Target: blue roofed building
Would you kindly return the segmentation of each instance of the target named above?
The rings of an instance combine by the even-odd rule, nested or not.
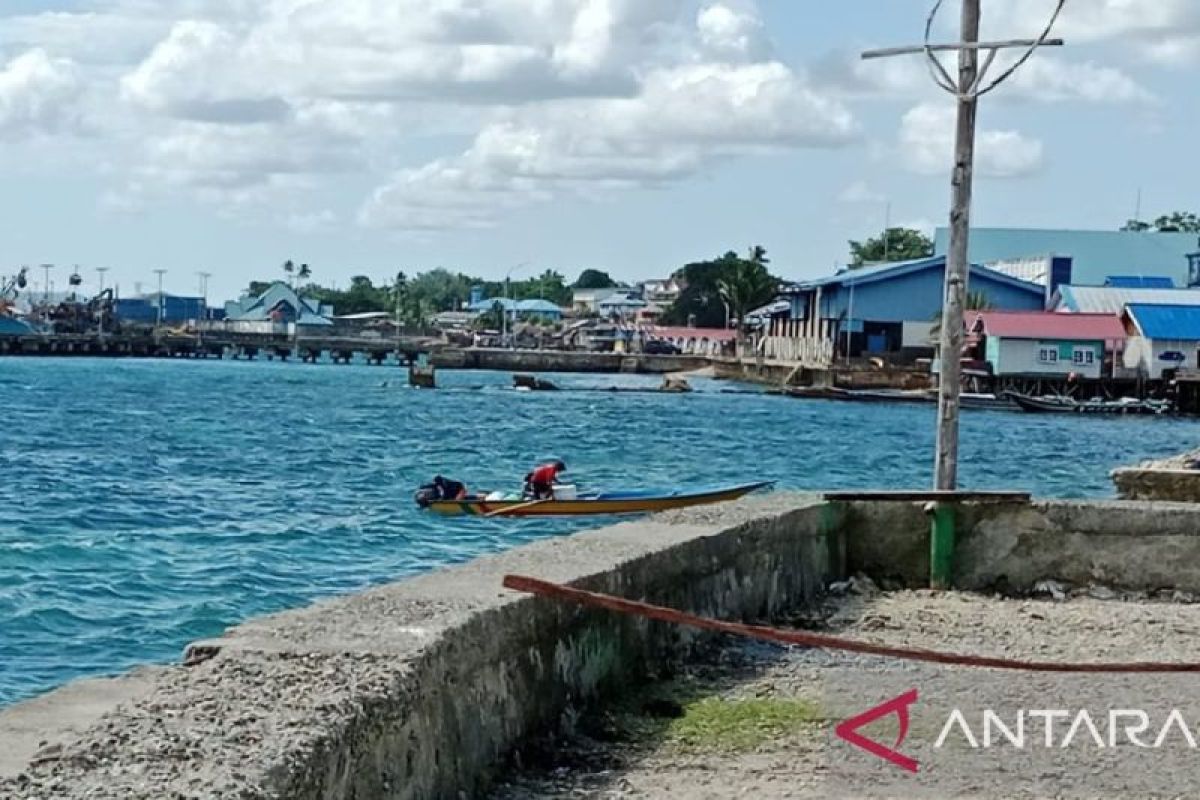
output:
[[[313,298],[303,298],[287,283],[276,281],[264,292],[256,297],[247,295],[236,301],[229,301],[226,305],[226,318],[230,323],[310,326],[317,327],[333,326],[333,306],[323,305]]]
[[[516,315],[523,319],[536,319],[554,322],[560,321],[563,316],[563,309],[552,302],[542,299],[526,299],[516,303]]]
[[[1013,265],[1054,258],[1070,260],[1070,278],[1057,282],[1102,287],[1111,277],[1136,278],[1168,278],[1178,287],[1200,286],[1200,234],[1185,233],[1007,228],[973,228],[970,235],[969,256],[972,262],[1006,271]],[[935,234],[935,255],[943,255],[948,251],[949,233],[947,228],[938,228]]]
[[[1167,373],[1182,369],[1196,370],[1200,364],[1200,305],[1160,305],[1135,303],[1126,307],[1123,318],[1128,336],[1124,356],[1125,368],[1136,370],[1142,376],[1151,380],[1163,379]]]
[[[1059,287],[1052,300],[1051,307],[1053,311],[1076,313],[1103,313],[1121,315],[1127,305],[1135,304],[1174,305],[1190,305],[1200,307],[1200,288],[1129,288],[1118,286],[1084,286],[1067,285]]]
[[[604,298],[597,303],[597,308],[601,316],[610,319],[623,319],[635,317],[640,311],[649,305],[645,300],[634,296],[628,292],[618,291]]]
[[[865,354],[895,354],[906,350],[927,353],[933,349],[932,334],[935,320],[941,311],[944,291],[945,257],[923,259],[844,270],[832,276],[787,286],[780,296],[792,304],[787,335],[834,342],[838,353],[855,357]],[[989,308],[997,310],[1040,311],[1046,309],[1046,287],[974,264],[970,270],[969,291],[985,300]]]

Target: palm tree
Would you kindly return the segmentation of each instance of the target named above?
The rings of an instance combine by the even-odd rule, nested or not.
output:
[[[985,311],[992,310],[992,306],[986,294],[982,292],[968,292],[965,298],[964,307],[964,311]],[[942,317],[943,312],[940,309],[932,318],[933,323],[930,330],[930,339],[936,342],[940,340]]]
[[[312,276],[312,271],[308,264],[304,263],[299,266],[296,273],[297,279],[301,281],[308,280]]]
[[[287,278],[289,285],[294,285],[294,279],[295,267],[294,262],[289,258],[283,265],[283,270],[289,278]]]
[[[717,282],[718,291],[730,314],[741,323],[749,311],[770,301],[774,298],[777,288],[777,281],[770,275],[761,259],[765,259],[765,250],[755,248],[751,259],[737,259],[729,264]]]

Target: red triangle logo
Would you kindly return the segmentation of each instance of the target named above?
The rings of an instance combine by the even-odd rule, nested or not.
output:
[[[842,722],[835,729],[835,734],[847,742],[907,771],[915,773],[920,769],[917,761],[900,753],[897,749],[902,745],[907,736],[910,720],[909,707],[918,701],[918,691],[914,689]],[[899,722],[899,736],[893,747],[888,747],[859,733],[859,729],[895,713]]]

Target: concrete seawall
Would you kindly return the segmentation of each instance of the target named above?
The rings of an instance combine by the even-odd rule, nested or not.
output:
[[[1193,469],[1179,469],[1155,467],[1133,467],[1114,470],[1112,478],[1121,497],[1132,500],[1152,500],[1178,502],[1200,503],[1200,471]]]
[[[501,589],[502,576],[523,573],[730,619],[763,619],[805,604],[842,570],[834,522],[825,506],[790,502],[779,512],[725,510],[677,514],[540,543],[405,582],[246,623],[218,639],[190,646],[185,666],[161,669],[102,709],[113,687],[101,684],[83,704],[92,706],[82,725],[72,723],[68,707],[41,721],[48,747],[20,782],[0,783],[0,797],[120,797],[455,798],[476,795],[497,765],[531,733],[561,723],[576,708],[683,655],[702,637],[687,630],[560,606]],[[28,720],[18,731],[7,721],[21,706],[0,716],[0,743],[18,749],[34,735]]]
[[[534,544],[421,577],[245,623],[216,639],[189,646],[184,665],[150,669],[115,681],[81,682],[0,714],[0,798],[43,798],[453,798],[478,796],[510,755],[534,733],[569,724],[578,709],[670,667],[705,638],[692,630],[565,606],[501,589],[504,574],[523,574],[730,620],[766,621],[805,607],[830,583],[856,571],[922,586],[928,573],[928,521],[920,503],[879,501],[825,503],[808,496],[775,495],[725,506],[678,512]],[[1145,589],[1200,591],[1200,508],[1146,503],[1042,502],[972,505],[961,508],[956,582],[962,588],[1026,591],[1043,578]]]

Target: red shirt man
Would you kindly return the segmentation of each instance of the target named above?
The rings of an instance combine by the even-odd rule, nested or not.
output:
[[[526,492],[534,499],[553,499],[553,487],[558,480],[558,476],[566,470],[566,464],[560,460],[556,460],[537,467],[526,476]]]

